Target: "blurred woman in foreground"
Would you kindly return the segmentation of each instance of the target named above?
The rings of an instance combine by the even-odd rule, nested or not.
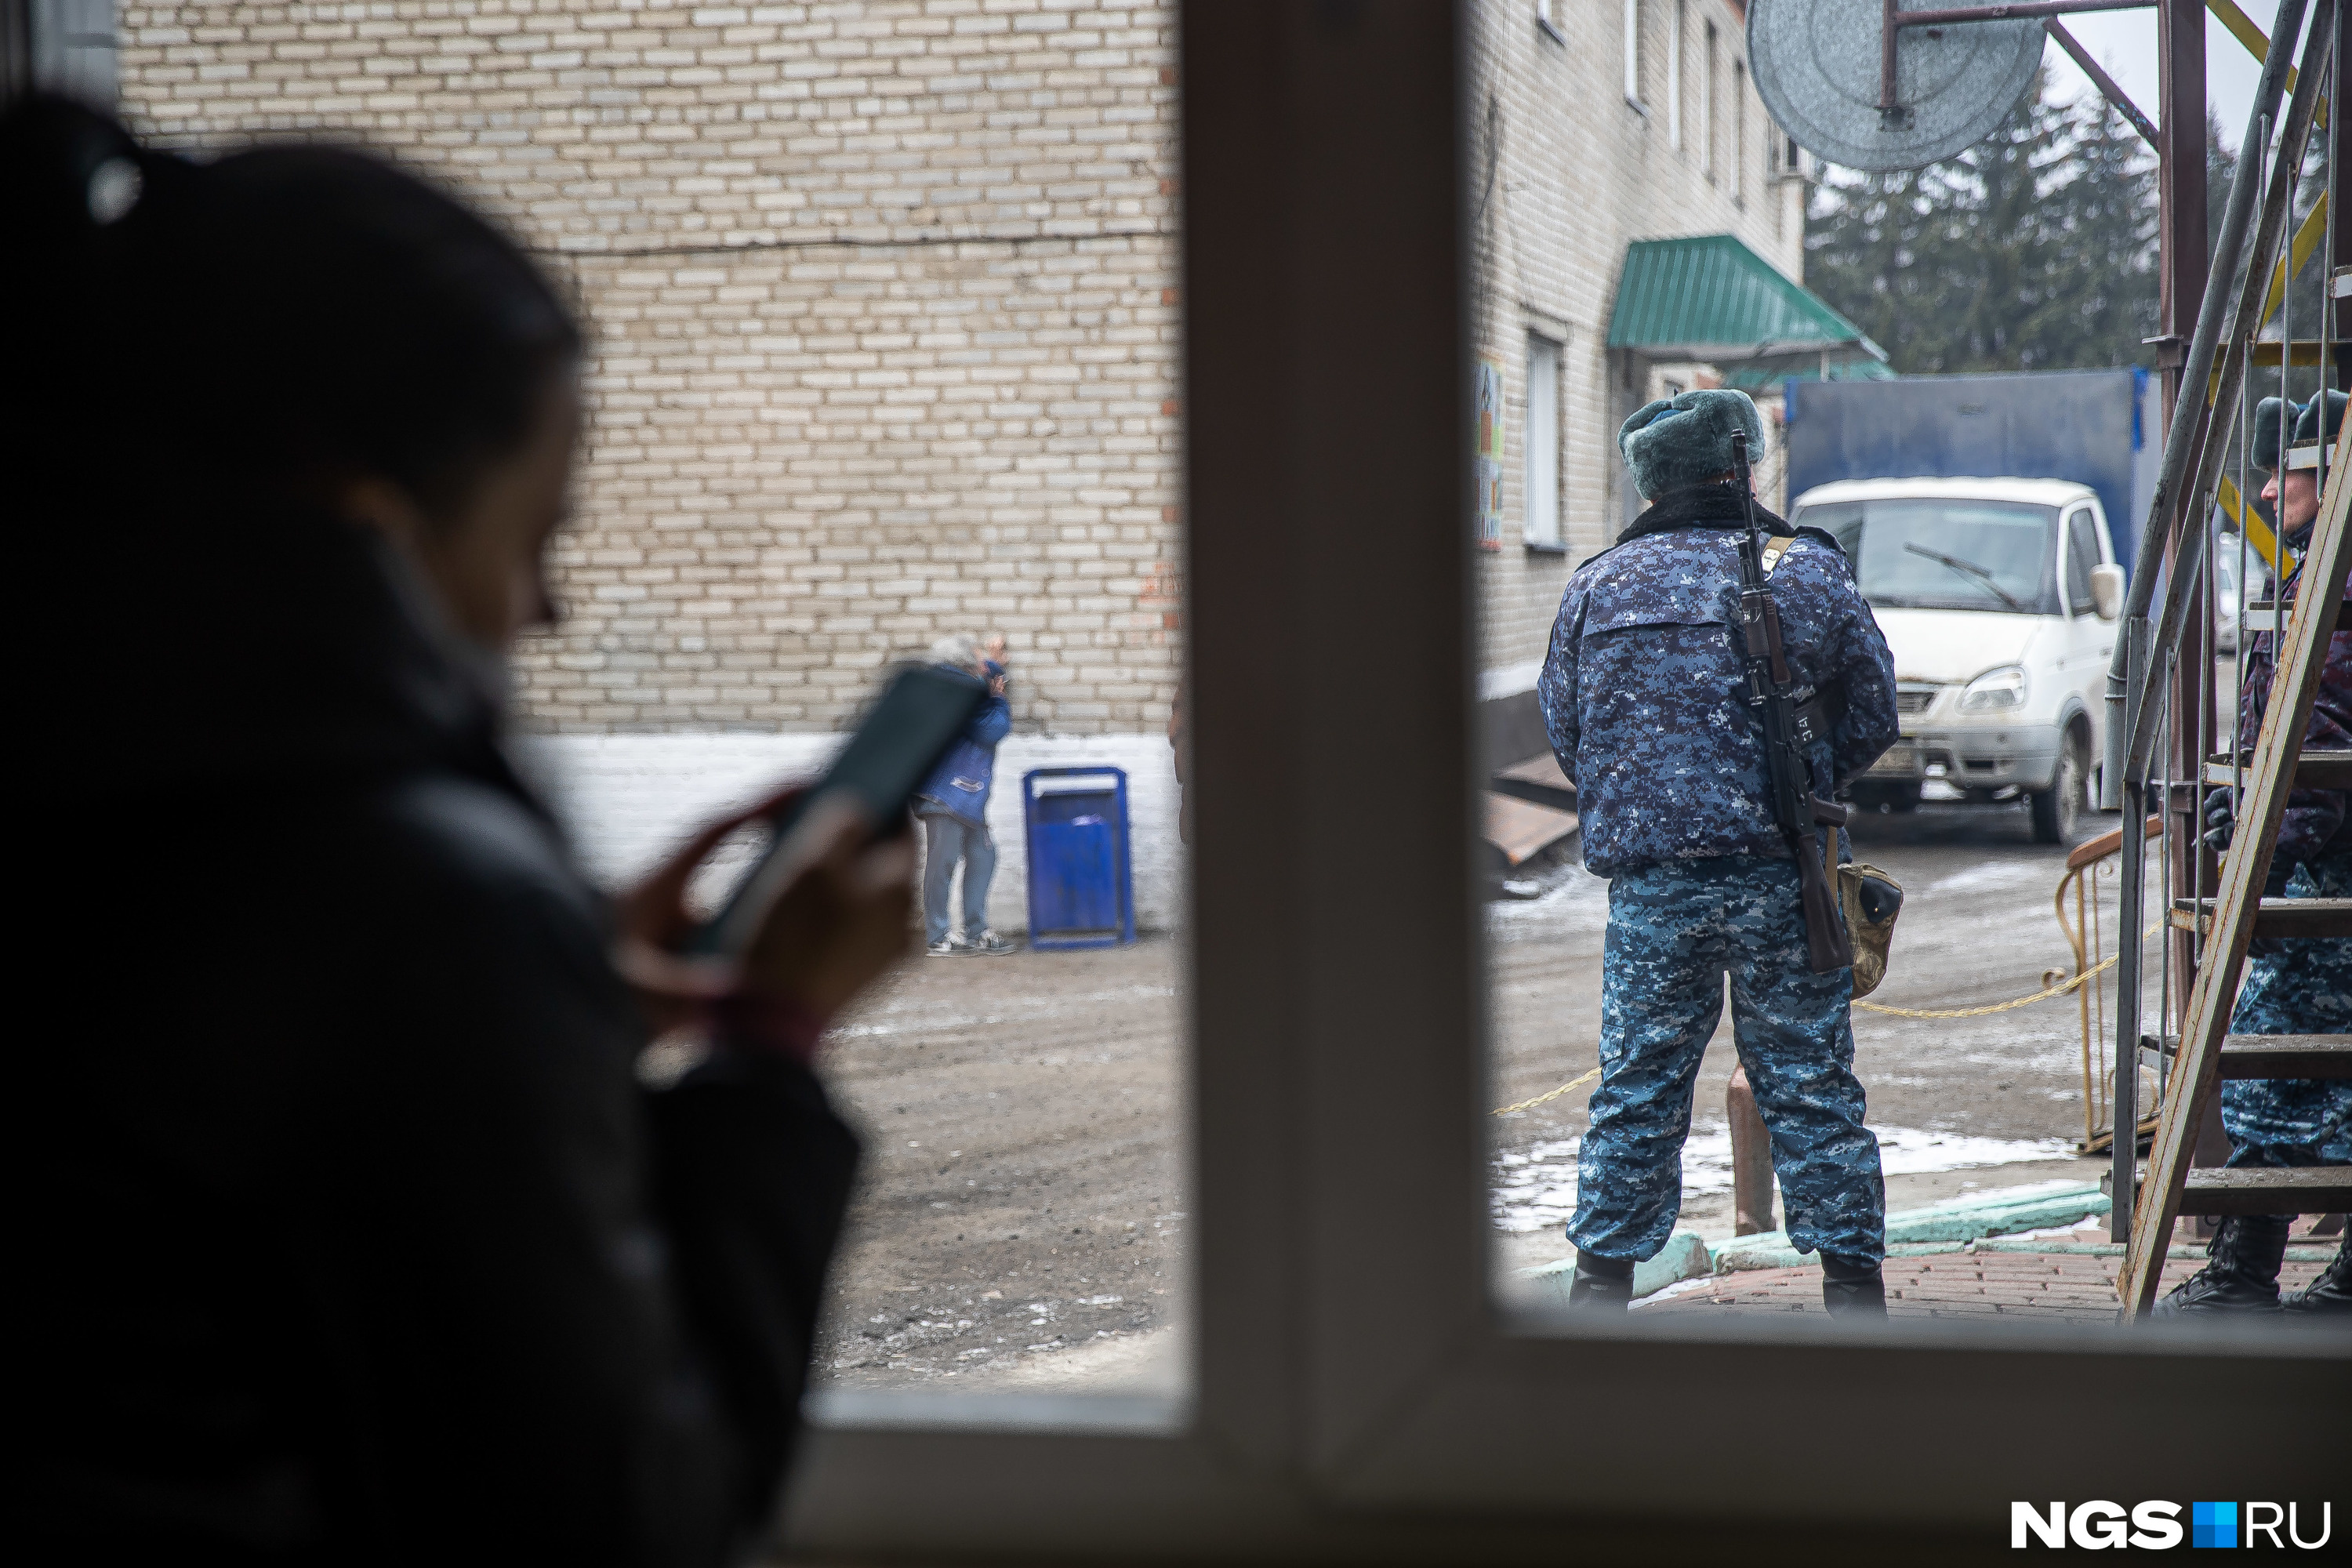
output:
[[[824,860],[783,892],[740,969],[711,975],[675,961],[688,874],[730,824],[715,827],[615,910],[598,898],[501,750],[503,656],[517,636],[552,619],[542,562],[563,515],[581,433],[580,333],[558,293],[513,244],[445,194],[354,152],[284,146],[196,164],[144,151],[95,114],[37,101],[0,122],[10,374],[26,398],[5,468],[21,600],[16,671],[35,745],[24,887],[44,906],[30,973],[71,1011],[27,1053],[18,1191],[32,1244],[13,1272],[33,1309],[16,1355],[16,1426],[34,1440],[25,1525],[42,1561],[721,1563],[754,1547],[772,1511],[856,1147],[807,1066],[823,1023],[909,947],[912,847],[838,820]],[[665,1089],[640,1089],[636,1058],[656,1032],[698,1020],[715,1048]]]

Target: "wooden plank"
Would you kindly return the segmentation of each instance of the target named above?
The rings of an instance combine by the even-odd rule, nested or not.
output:
[[[1553,754],[1547,752],[1497,771],[1489,781],[1489,787],[1496,793],[1572,814],[1577,805],[1577,792]]]
[[[2256,937],[2292,940],[2352,937],[2352,899],[2262,899],[2252,934]],[[2213,921],[2211,899],[2175,899],[2169,922],[2173,929],[2210,931]]]
[[[2224,1079],[2265,1078],[2352,1079],[2352,1035],[2232,1035],[2226,1037],[2222,1045],[2221,1075]]]
[[[1515,867],[1579,829],[1577,816],[1487,791],[1486,796],[1484,837],[1502,854],[1507,865]]]
[[[2221,1049],[2220,1077],[2225,1080],[2274,1078],[2306,1079],[2352,1079],[2352,1036],[2232,1035],[2226,1037]],[[2177,1052],[2178,1040],[2168,1040],[2160,1046],[2154,1036],[2142,1035],[2138,1058],[2144,1066],[2156,1070],[2167,1070]]]
[[[2352,790],[2352,750],[2316,750],[2302,752],[2297,761],[2294,787],[2300,789]],[[2228,786],[2244,782],[2242,766],[2233,774],[2231,759],[2226,753],[2209,757],[2205,769],[2205,781],[2208,785]]]
[[[2352,1166],[2315,1166],[2292,1168],[2203,1168],[2189,1173],[2178,1210],[2180,1215],[2210,1215],[2332,1214],[2352,1205]]]
[[[2294,773],[2329,643],[2321,627],[2321,604],[2335,595],[2305,595],[2292,614],[2239,814],[2237,848],[2223,860],[2211,939],[2194,979],[2177,1069],[2170,1074],[2117,1288],[2127,1320],[2146,1315],[2160,1289],[2165,1249],[2186,1185],[2200,1112],[2219,1078],[2221,1053]],[[2352,500],[2352,421],[2340,433],[2305,563],[2305,582],[2342,583],[2348,560],[2347,517]]]

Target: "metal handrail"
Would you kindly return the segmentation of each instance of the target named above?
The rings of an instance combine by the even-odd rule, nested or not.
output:
[[[2218,731],[2221,701],[2214,574],[2205,559],[2217,503],[2237,502],[2240,578],[2232,667],[2247,647],[2247,478],[2253,344],[2273,309],[2283,309],[2281,337],[2293,343],[2294,249],[2311,255],[2312,235],[2287,239],[2297,188],[2323,92],[2330,92],[2341,31],[2341,0],[2282,0],[2200,310],[2168,431],[2160,478],[2144,523],[2129,597],[2110,670],[2102,805],[2148,819],[2162,840],[2159,907],[2205,892],[2210,859],[2198,844],[2210,709]],[[2085,1109],[2112,1079],[2105,1138],[2114,1161],[2113,1237],[2128,1240],[2137,1170],[2144,945],[2120,935],[2146,928],[2146,836],[2115,834],[2120,900],[2111,1075],[2092,1046],[2091,999],[2084,999]],[[2175,996],[2185,998],[2208,955],[2201,932],[2162,942],[2155,983],[2160,1038],[2168,1037]],[[2095,959],[2084,918],[2096,904],[2085,890],[2104,855],[2071,864],[2058,894],[2061,923],[2070,886],[2077,903],[2073,931],[2079,972]],[[2336,196],[2332,136],[2327,142],[2324,219],[2315,210],[2302,230],[2326,226],[2332,267]],[[2181,671],[2182,640],[2194,615],[2208,630],[2204,669]],[[2284,347],[2275,356],[2283,400],[2298,354]],[[2323,389],[2332,380],[2324,310],[2317,355]],[[2287,68],[2308,8],[2313,16],[2299,70]],[[2161,1051],[2156,1067],[2158,1099],[2177,1089]],[[2284,471],[2289,432],[2281,430],[2282,450],[2261,458]],[[2203,682],[2192,713],[2180,674]],[[2175,753],[2194,757],[2182,780],[2171,778]],[[2166,739],[2162,766],[2154,760],[2160,736]],[[2163,603],[2150,618],[2160,575]],[[2292,81],[2283,121],[2276,111]],[[2233,763],[2231,784],[2245,783]]]
[[[2123,849],[2123,829],[2119,826],[2081,843],[2071,851],[2053,898],[2054,911],[2074,955],[2073,981],[2079,982],[2108,965],[2104,948],[2105,924],[2095,883],[2101,875],[2116,873]],[[2109,1092],[2117,1066],[2109,1065],[2105,1027],[2106,1000],[2104,985],[2078,984],[2076,990],[2082,1065],[2084,1129],[2077,1153],[2095,1154],[2107,1149],[2115,1133],[2108,1122]],[[2161,832],[2161,818],[2150,817],[2145,821],[2145,837],[2155,837]],[[2142,1131],[2152,1130],[2153,1118],[2143,1120]],[[2074,905],[2070,918],[2068,908],[2070,892]]]

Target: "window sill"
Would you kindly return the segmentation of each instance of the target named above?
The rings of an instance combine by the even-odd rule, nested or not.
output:
[[[1529,541],[1523,541],[1523,549],[1528,555],[1552,556],[1566,556],[1570,547],[1563,542]]]

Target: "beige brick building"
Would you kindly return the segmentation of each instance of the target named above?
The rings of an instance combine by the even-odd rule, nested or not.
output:
[[[1802,277],[1803,184],[1745,73],[1743,6],[1732,0],[1503,0],[1477,7],[1472,51],[1474,233],[1483,287],[1475,302],[1482,355],[1498,368],[1504,401],[1501,529],[1481,564],[1485,656],[1490,695],[1529,685],[1571,567],[1606,544],[1633,509],[1613,439],[1622,419],[1652,396],[1711,380],[1711,366],[1650,362],[1607,344],[1629,242],[1666,237],[1729,234],[1792,280]],[[1528,416],[1531,399],[1550,431],[1551,465]],[[1555,489],[1549,513],[1540,503],[1529,519],[1529,487]]]
[[[537,724],[562,731],[830,729],[883,662],[956,628],[1003,629],[1019,659],[1024,728],[1077,733],[1147,732],[1163,724],[1178,664],[1180,545],[1173,5],[1142,0],[851,0],[831,5],[718,6],[646,0],[378,0],[378,4],[119,5],[121,109],[144,133],[191,150],[320,129],[353,135],[460,184],[505,217],[572,281],[596,329],[593,453],[561,576],[572,619],[524,658],[527,705]],[[1645,395],[1706,374],[1609,352],[1610,317],[1629,239],[1729,233],[1792,279],[1801,275],[1802,189],[1746,77],[1738,0],[1487,0],[1471,10],[1481,333],[1502,391],[1502,528],[1483,566],[1486,665],[1507,672],[1537,658],[1569,565],[1602,544],[1628,508],[1611,437]],[[1530,455],[1557,493],[1529,528]],[[1554,384],[1529,429],[1530,366]]]
[[[1181,662],[1181,546],[1175,11],[1172,0],[863,0],[733,7],[666,0],[373,0],[357,4],[120,4],[114,19],[121,111],[146,137],[196,153],[318,132],[355,138],[457,184],[509,222],[572,286],[593,328],[592,449],[558,581],[570,618],[520,658],[525,717],[568,758],[585,843],[617,872],[676,815],[762,777],[762,756],[806,764],[885,664],[952,630],[1003,631],[1015,666],[1015,764],[1076,755],[1135,774],[1140,903],[1166,918],[1176,887],[1164,727]],[[1470,9],[1475,310],[1493,411],[1495,527],[1481,565],[1486,695],[1523,706],[1565,576],[1631,513],[1612,434],[1631,406],[1708,371],[1608,347],[1629,241],[1727,234],[1790,279],[1801,272],[1802,192],[1746,77],[1738,0],[1485,0]],[[999,792],[999,839],[1018,844],[1018,796]],[[1003,925],[1018,925],[1018,865],[1006,866]]]
[[[886,661],[954,628],[1004,631],[1018,662],[1025,726],[1069,732],[1142,731],[1163,724],[1175,681],[1178,539],[1172,16],[1165,5],[1009,0],[720,6],[636,0],[405,0],[391,4],[119,5],[121,108],[134,127],[165,143],[199,150],[316,129],[349,134],[457,184],[500,215],[572,280],[594,327],[593,454],[559,577],[571,619],[523,658],[527,707],[539,725],[567,731],[832,728]]]

